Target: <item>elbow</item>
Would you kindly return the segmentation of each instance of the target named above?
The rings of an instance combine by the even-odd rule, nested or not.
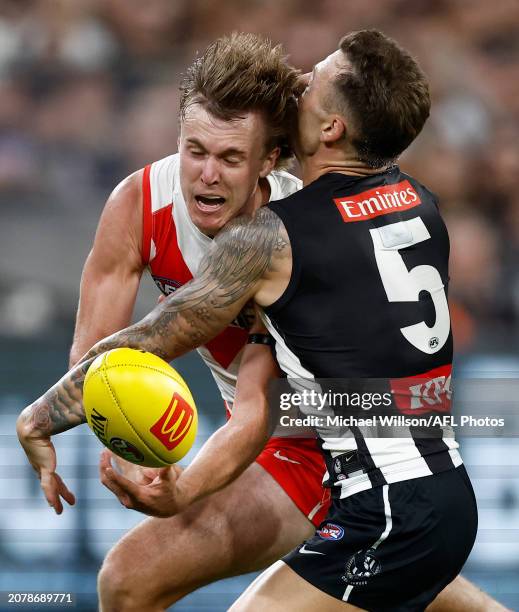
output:
[[[83,354],[79,353],[76,349],[74,345],[73,345],[70,351],[68,367],[70,371],[73,367],[80,361]]]

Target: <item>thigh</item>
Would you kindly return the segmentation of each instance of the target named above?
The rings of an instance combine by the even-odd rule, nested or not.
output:
[[[260,610],[267,610],[271,612],[314,612],[319,609],[328,612],[353,612],[361,609],[340,601],[318,589],[302,578],[292,570],[282,561],[278,561],[257,578],[232,606],[228,612],[256,612]]]
[[[167,606],[171,602],[203,585],[222,578],[262,569],[288,552],[313,532],[313,527],[278,484],[258,464],[253,464],[233,483],[221,491],[195,504],[179,515],[166,519],[148,518],[128,533],[110,552],[106,560],[106,564],[115,564],[137,588],[160,595]]]

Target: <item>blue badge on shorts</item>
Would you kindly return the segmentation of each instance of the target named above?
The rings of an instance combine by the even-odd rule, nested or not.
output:
[[[322,539],[327,540],[334,540],[334,541],[342,539],[344,534],[344,530],[341,526],[331,523],[326,523],[316,532],[318,536]]]

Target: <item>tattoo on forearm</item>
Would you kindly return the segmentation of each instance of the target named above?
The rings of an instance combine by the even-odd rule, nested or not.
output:
[[[152,352],[166,360],[170,360],[208,341],[233,321],[253,293],[257,283],[278,259],[290,256],[290,246],[283,223],[274,212],[265,207],[259,210],[254,217],[240,217],[230,222],[214,240],[212,247],[202,261],[197,277],[170,295],[140,322],[105,339],[95,345],[78,365],[32,406],[30,417],[37,428],[51,434],[66,430],[85,421],[82,399],[83,382],[89,366],[96,356],[114,348],[123,347],[137,348]]]
[[[53,435],[67,430],[86,421],[82,400],[82,392],[83,382],[87,371],[93,359],[89,359],[74,367],[69,373],[26,410],[24,417],[30,424],[32,428],[45,435]]]

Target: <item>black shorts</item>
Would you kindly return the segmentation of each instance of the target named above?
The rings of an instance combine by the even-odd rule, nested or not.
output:
[[[370,611],[398,612],[423,611],[439,592],[459,574],[473,546],[477,530],[477,507],[472,487],[464,466],[429,476],[377,487],[341,500],[334,500],[327,517],[317,530],[315,535],[285,557],[284,561],[299,575],[316,587],[338,599]]]

